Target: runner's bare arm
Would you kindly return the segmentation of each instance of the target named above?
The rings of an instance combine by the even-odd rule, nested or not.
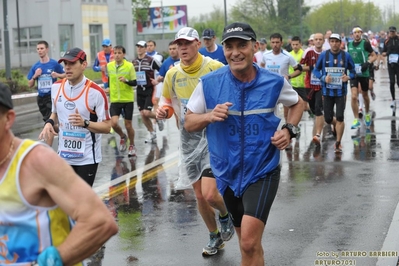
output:
[[[88,125],[87,129],[94,133],[100,133],[107,134],[110,132],[111,128],[111,120],[104,120],[106,121],[96,122],[90,122],[89,127]]]
[[[102,133],[107,134],[110,132],[111,126],[111,121],[110,119],[98,122],[89,121],[89,123],[86,127],[88,130],[94,133]],[[69,116],[68,120],[72,125],[77,126],[85,127],[85,120],[81,115],[79,112],[78,108],[76,108],[74,113]]]
[[[40,145],[32,150],[27,156],[24,162],[26,169],[21,178],[21,185],[23,193],[28,202],[34,205],[43,206],[48,206],[53,202],[59,206],[63,211],[73,219],[76,223],[71,232],[64,242],[60,245],[57,248],[63,261],[64,265],[72,265],[82,261],[91,255],[97,250],[113,235],[117,233],[117,225],[105,205],[89,186],[80,177],[76,175],[72,168],[50,148]],[[39,198],[37,195],[48,195]]]
[[[48,144],[51,146],[51,144],[47,141],[52,141],[53,137],[59,134],[55,131],[54,126],[58,124],[58,118],[57,113],[52,113],[47,121],[53,121],[51,122],[46,122],[43,128],[43,129],[39,135],[39,140],[43,140]]]
[[[228,117],[228,108],[233,104],[229,102],[224,103],[216,105],[214,109],[210,112],[205,113],[201,114],[194,113],[190,110],[187,111],[185,118],[185,122],[184,126],[185,128],[188,132],[192,132],[199,131],[206,127],[208,124],[216,122],[220,122],[225,121]]]

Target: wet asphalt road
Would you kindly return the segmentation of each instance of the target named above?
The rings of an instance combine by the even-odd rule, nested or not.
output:
[[[377,99],[371,102],[371,108],[375,113],[375,118],[369,132],[364,126],[357,130],[350,129],[353,118],[348,98],[345,116],[346,127],[342,142],[343,154],[337,157],[333,150],[334,141],[326,133],[320,148],[311,143],[314,122],[305,113],[301,122],[301,137],[293,141],[291,149],[282,152],[282,169],[280,187],[269,217],[263,239],[266,263],[273,266],[288,265],[308,266],[313,265],[369,265],[394,266],[398,260],[397,253],[379,254],[373,251],[399,252],[399,214],[397,210],[399,198],[399,122],[390,107],[390,97],[387,70],[376,71],[375,91]],[[198,213],[193,190],[176,190],[174,185],[177,179],[178,143],[178,133],[174,120],[167,121],[165,130],[158,133],[157,143],[151,144],[143,142],[149,137],[135,109],[134,125],[136,132],[137,159],[129,160],[126,155],[118,152],[119,137],[111,134],[103,136],[103,161],[100,165],[94,189],[118,219],[119,233],[108,242],[102,254],[93,260],[92,265],[112,266],[117,265],[166,265],[225,265],[234,266],[240,264],[240,254],[236,235],[216,256],[205,258],[201,257],[202,247],[208,242],[208,233]],[[43,122],[35,112],[18,117],[13,131],[20,137],[37,139]]]

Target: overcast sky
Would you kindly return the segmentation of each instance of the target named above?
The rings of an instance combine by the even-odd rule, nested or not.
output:
[[[150,7],[161,6],[161,1],[164,6],[187,5],[188,15],[188,19],[190,22],[190,17],[197,16],[197,17],[201,14],[205,14],[212,11],[214,8],[214,6],[224,9],[224,1],[226,1],[227,10],[229,11],[233,5],[235,5],[238,0],[163,0],[156,1],[158,0],[151,0],[152,4]],[[393,9],[394,3],[395,1],[395,9],[398,14],[399,7],[399,0],[378,0],[377,2],[380,4],[380,8],[383,10],[386,8]],[[329,2],[332,0],[307,0],[307,5],[312,6],[316,6],[323,3]],[[363,2],[367,2],[370,0],[363,0]],[[372,3],[377,1],[372,0],[371,0],[371,4]]]

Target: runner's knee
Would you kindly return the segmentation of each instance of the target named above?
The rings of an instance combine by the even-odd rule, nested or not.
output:
[[[331,116],[325,116],[324,119],[325,117],[325,121],[327,124],[331,124],[333,120],[333,117]]]
[[[343,122],[344,120],[344,116],[337,116],[336,119],[338,122]]]

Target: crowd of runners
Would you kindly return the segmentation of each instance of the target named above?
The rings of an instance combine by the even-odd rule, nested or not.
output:
[[[334,151],[338,154],[344,152],[341,142],[345,127],[346,100],[349,96],[354,119],[350,129],[356,129],[363,125],[369,129],[374,120],[369,104],[379,96],[373,91],[374,71],[388,68],[392,101],[390,107],[396,109],[395,86],[399,84],[399,39],[395,26],[389,27],[388,32],[373,33],[355,25],[348,37],[328,30],[324,33],[315,32],[305,41],[294,35],[288,44],[284,44],[282,35],[277,32],[270,35],[269,39],[257,37],[251,26],[245,23],[232,23],[224,28],[221,45],[216,43],[216,35],[213,29],[205,29],[201,36],[195,29],[188,27],[182,28],[168,47],[169,57],[165,59],[156,49],[156,42],[141,40],[135,43],[137,56],[130,63],[126,58],[126,48],[104,38],[102,44],[103,50],[98,53],[92,68],[102,74],[102,87],[84,76],[84,71],[88,66],[86,52],[76,47],[69,50],[57,61],[48,57],[48,42],[42,41],[37,44],[37,51],[40,59],[31,69],[27,77],[31,87],[38,86],[38,104],[45,125],[38,138],[50,145],[58,135],[58,155],[63,160],[56,160],[56,165],[68,175],[69,188],[80,177],[89,185],[81,190],[86,196],[73,199],[74,195],[68,191],[63,194],[68,203],[61,203],[58,189],[68,181],[56,182],[52,177],[18,198],[22,210],[29,209],[30,219],[35,209],[42,214],[46,225],[51,222],[44,216],[53,211],[50,207],[60,205],[58,216],[62,219],[67,215],[74,219],[65,223],[68,228],[62,235],[65,242],[77,246],[92,240],[93,248],[73,252],[67,244],[54,247],[51,241],[38,249],[38,243],[31,243],[32,254],[21,256],[18,262],[44,261],[51,259],[66,263],[76,263],[89,256],[116,231],[114,222],[103,218],[104,226],[74,241],[67,237],[70,228],[77,234],[88,217],[70,212],[74,202],[88,200],[98,205],[88,188],[93,185],[99,164],[102,160],[101,138],[104,133],[119,136],[118,152],[127,152],[129,159],[137,156],[135,133],[132,122],[135,100],[148,135],[145,142],[157,142],[156,130],[163,131],[165,119],[175,118],[180,135],[179,187],[193,187],[201,216],[209,232],[209,240],[201,252],[205,256],[213,256],[236,233],[238,237],[243,265],[264,265],[262,237],[270,209],[277,192],[280,175],[280,151],[290,148],[292,138],[300,138],[299,122],[305,113],[314,120],[313,143],[320,147],[324,128],[335,138]],[[6,133],[0,135],[0,142],[10,148],[0,152],[0,177],[5,173],[8,180],[25,179],[24,175],[10,173],[7,165],[18,164],[31,170],[30,156],[22,163],[27,153],[44,153],[49,160],[55,156],[40,145],[15,138],[10,130],[15,114],[8,93],[0,96],[0,121]],[[12,209],[7,213],[0,213],[0,218],[7,217],[11,222],[3,222],[12,236],[19,227],[26,226]],[[108,228],[113,230],[97,238],[92,235]],[[10,186],[16,191],[26,186],[25,182]],[[7,249],[16,252],[21,246],[10,244]],[[277,113],[281,104],[284,111],[280,120]],[[40,225],[27,223],[35,229],[45,230]],[[33,196],[38,190],[45,200]],[[124,122],[124,129],[118,124],[121,116]],[[50,230],[47,234],[51,236],[58,233]],[[24,197],[32,204],[27,207]],[[272,49],[267,50],[268,40]],[[14,153],[23,157],[13,157]]]
[[[375,81],[374,71],[381,69],[388,69],[390,84],[390,89],[392,100],[390,106],[394,111],[396,108],[395,87],[398,82],[399,66],[397,56],[399,52],[398,34],[394,26],[389,27],[388,32],[382,31],[375,33],[363,30],[360,26],[355,26],[347,37],[344,33],[338,34],[328,30],[324,33],[315,33],[310,35],[309,39],[305,42],[306,48],[302,48],[302,43],[299,37],[295,36],[290,39],[289,45],[283,46],[281,39],[271,34],[270,41],[271,50],[263,52],[263,58],[260,59],[263,66],[272,71],[277,72],[290,80],[291,84],[304,101],[304,111],[308,112],[310,117],[314,117],[314,131],[313,142],[317,145],[321,144],[322,131],[325,124],[330,124],[327,134],[332,134],[335,139],[334,149],[336,153],[343,153],[343,148],[340,142],[345,128],[344,119],[346,104],[346,98],[350,96],[351,108],[354,118],[351,129],[357,129],[363,124],[368,130],[372,124],[373,114],[370,110],[370,102],[377,98],[373,85]],[[293,67],[298,63],[302,65],[302,73],[306,72],[305,76],[297,76]],[[266,42],[263,38],[259,42]],[[259,63],[259,56],[255,60]]]

